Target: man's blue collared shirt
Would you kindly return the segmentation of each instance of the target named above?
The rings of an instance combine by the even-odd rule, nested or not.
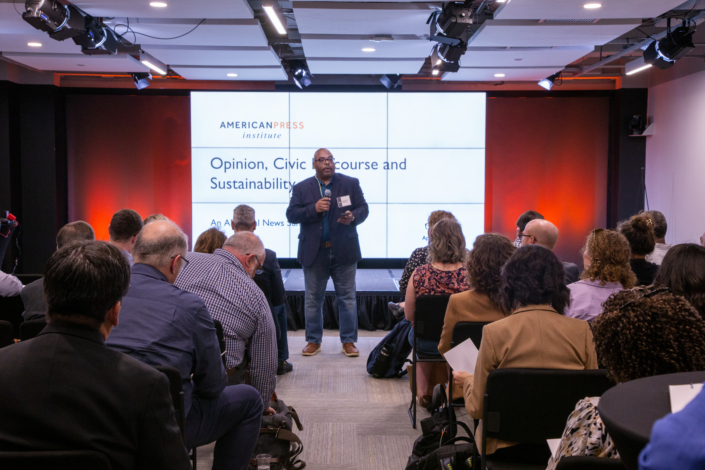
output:
[[[330,211],[327,211],[324,216],[322,221],[323,227],[321,238],[321,242],[327,242],[331,240],[330,238],[329,217]],[[324,195],[326,190],[327,189],[332,191],[332,178],[328,185],[326,185],[321,181],[317,179],[319,186],[321,195]]]
[[[131,286],[129,292],[122,300],[122,306],[119,316],[119,324],[111,332],[106,343],[110,347],[151,365],[166,365],[175,367],[181,372],[186,416],[190,409],[193,395],[205,399],[214,399],[220,395],[227,383],[227,378],[222,361],[214,324],[203,300],[197,296],[168,283],[164,275],[152,266],[137,263],[132,266]]]

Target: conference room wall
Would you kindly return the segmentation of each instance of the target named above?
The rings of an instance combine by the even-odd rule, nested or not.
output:
[[[515,219],[526,209],[538,210],[560,227],[561,237],[556,251],[563,260],[580,261],[579,250],[591,229],[605,226],[607,165],[609,130],[609,98],[604,96],[590,97],[572,97],[562,98],[490,97],[487,102],[487,153],[485,230],[502,233],[513,239]],[[179,224],[187,234],[191,231],[190,138],[190,112],[188,96],[91,95],[71,94],[67,98],[69,220],[83,219],[94,225],[98,239],[108,239],[107,229],[111,215],[122,207],[134,208],[144,217],[152,213],[161,212]],[[100,119],[85,110],[102,110]]]

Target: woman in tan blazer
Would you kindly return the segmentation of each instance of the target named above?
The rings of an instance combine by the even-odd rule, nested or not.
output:
[[[457,322],[492,322],[504,318],[506,314],[500,304],[500,276],[502,267],[513,253],[515,249],[514,245],[504,236],[496,234],[485,234],[477,237],[466,262],[467,280],[471,290],[451,295],[446,311],[443,330],[438,347],[439,353],[444,354],[450,350],[453,330]]]
[[[563,312],[569,300],[569,291],[564,283],[564,267],[551,250],[538,245],[531,245],[518,248],[503,268],[501,294],[503,305],[512,312],[510,316],[485,326],[474,375],[460,371],[454,372],[454,383],[462,384],[467,412],[475,419],[482,418],[483,402],[487,379],[490,371],[503,368],[535,368],[581,370],[597,368],[597,360],[591,331],[587,322],[563,316]],[[480,451],[512,459],[520,457],[545,463],[551,455],[547,446],[532,449],[522,446],[521,453],[510,448],[516,443],[487,439],[487,448]],[[477,432],[478,442],[481,431],[480,427]]]

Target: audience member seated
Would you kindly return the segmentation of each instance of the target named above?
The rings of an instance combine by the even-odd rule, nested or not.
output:
[[[122,299],[130,286],[130,267],[122,251],[106,242],[90,241],[62,247],[50,257],[45,269],[44,288],[48,306],[48,325],[37,337],[0,350],[0,373],[4,386],[0,388],[0,451],[94,450],[106,455],[114,470],[151,469],[175,470],[191,468],[176,419],[167,377],[152,367],[107,347],[104,342],[118,322]]]
[[[145,218],[142,225],[146,225],[152,222],[160,220],[163,221],[167,221],[171,220],[167,218],[167,217],[160,213],[156,214],[152,214]]]
[[[132,252],[137,236],[144,225],[141,217],[136,211],[128,209],[124,209],[115,213],[112,218],[109,227],[109,242],[114,245],[123,250],[131,266],[133,263]]]
[[[647,286],[652,284],[657,273],[658,269],[657,265],[646,260],[645,257],[654,251],[655,243],[655,239],[653,227],[654,225],[653,221],[644,215],[636,215],[625,221],[619,223],[617,228],[620,233],[624,235],[629,242],[631,253],[630,265],[637,278],[637,286]]]
[[[543,246],[523,246],[515,251],[504,266],[501,276],[501,297],[504,308],[512,313],[508,317],[485,326],[474,375],[461,371],[453,371],[454,383],[463,387],[467,412],[474,419],[482,419],[484,395],[488,376],[491,370],[507,368],[534,368],[580,370],[597,368],[597,360],[589,324],[584,321],[566,317],[562,314],[569,300],[569,291],[564,283],[564,267],[552,251]],[[547,445],[516,444],[488,438],[486,449],[478,449],[499,459],[517,460],[535,463],[545,463],[551,455]],[[480,442],[482,422],[476,434],[476,442]]]
[[[193,251],[199,253],[213,254],[216,249],[222,248],[227,238],[225,234],[217,228],[213,227],[200,234],[196,241]]]
[[[624,236],[614,231],[601,229],[596,229],[589,235],[583,251],[584,271],[581,276],[581,280],[568,286],[570,293],[570,301],[564,313],[566,316],[592,322],[603,310],[602,304],[611,295],[624,289],[631,289],[636,284],[636,277],[632,271],[629,263],[630,257],[630,249],[629,244]]]
[[[212,255],[201,253],[189,253],[186,259],[188,263],[178,276],[175,285],[197,295],[203,299],[212,318],[219,321],[223,327],[226,345],[226,365],[229,385],[245,383],[247,363],[245,355],[246,342],[249,342],[251,384],[259,391],[264,403],[269,403],[276,384],[277,359],[276,330],[265,296],[252,279],[265,261],[265,252],[261,240],[251,232],[236,233],[227,240],[222,249],[216,249]]]
[[[467,255],[465,239],[459,224],[455,219],[443,219],[432,226],[429,233],[428,258],[429,263],[418,267],[414,271],[407,289],[405,299],[405,318],[413,323],[414,319],[416,297],[421,296],[454,294],[468,290],[467,279],[467,271],[464,265]],[[430,376],[433,371],[434,363],[417,363],[415,372],[419,399],[419,404],[424,407],[428,407],[431,402],[433,384],[428,383]],[[427,340],[418,339],[416,346],[420,353],[440,355],[437,343]],[[413,345],[414,332],[412,327],[409,333],[409,342]]]
[[[642,451],[639,457],[639,470],[699,470],[705,468],[705,418],[705,387],[684,409],[676,413],[670,414],[654,423],[651,433],[650,441]]]
[[[0,270],[0,297],[11,297],[19,295],[23,289],[23,286],[20,280],[16,277],[10,274],[5,273]]]
[[[694,244],[681,244],[673,247],[666,255],[655,280],[654,285],[658,287],[669,287],[674,295],[683,296],[705,319],[705,247]]]
[[[507,315],[501,304],[500,295],[500,277],[502,267],[515,251],[515,247],[506,237],[496,234],[485,234],[477,237],[469,254],[466,265],[467,273],[467,282],[470,290],[451,295],[445,316],[443,330],[438,348],[439,353],[444,354],[450,350],[454,326],[459,322],[490,322],[502,319]]]
[[[664,215],[661,212],[653,210],[654,211],[647,211],[642,214],[652,220],[655,239],[655,247],[653,252],[646,256],[646,260],[660,266],[664,257],[672,245],[666,244],[665,237],[667,230],[667,222]]]
[[[601,364],[605,366],[611,378],[620,383],[651,376],[681,372],[705,370],[705,322],[691,305],[681,297],[664,291],[649,297],[643,296],[653,289],[643,287],[617,293],[606,300],[604,313],[597,317],[592,325],[595,347]],[[573,456],[589,456],[619,458],[617,451],[597,411],[599,397],[589,397],[579,401],[575,409],[570,415],[555,457],[549,460],[548,470],[553,470],[562,457]]]
[[[286,295],[280,267],[276,253],[269,249],[265,249],[266,254],[260,271],[255,275],[254,280],[262,289],[268,302],[276,328],[277,340],[278,361],[277,376],[293,371],[293,366],[288,362],[289,354],[287,333],[288,327],[286,305]],[[254,232],[257,227],[254,208],[246,205],[239,205],[234,210],[231,226],[234,232]]]
[[[543,219],[535,219],[527,223],[527,224],[522,234],[518,235],[522,240],[523,245],[540,245],[553,251],[558,240],[559,232],[556,226],[552,223]],[[565,277],[565,284],[567,285],[578,281],[580,277],[580,271],[576,264],[568,262],[563,262]]]
[[[23,290],[21,295],[25,310],[22,314],[24,321],[28,321],[43,318],[47,312],[47,306],[44,294],[44,279],[41,278],[28,284]],[[96,240],[93,228],[87,223],[83,221],[76,221],[67,224],[58,231],[56,239],[57,246],[57,250],[71,243]]]
[[[227,386],[227,376],[222,362],[214,324],[202,299],[173,285],[182,267],[188,248],[186,235],[171,221],[154,221],[144,227],[138,236],[133,250],[134,262],[130,288],[123,300],[119,326],[115,327],[106,345],[149,365],[167,365],[180,369],[184,396],[186,447],[190,449],[216,441],[212,468],[239,468],[246,469],[259,433],[263,405],[259,392],[247,385]]]
[[[523,234],[527,224],[531,221],[537,219],[544,219],[544,216],[537,212],[532,210],[529,210],[520,215],[516,223],[516,238],[513,243],[516,248],[522,247],[522,234]]]
[[[399,282],[399,291],[401,295],[405,295],[410,278],[416,268],[428,263],[428,244],[427,246],[415,249],[407,262]],[[427,233],[429,238],[431,228],[439,221],[446,218],[456,220],[452,213],[446,211],[438,210],[431,213],[426,224]],[[391,302],[387,305],[398,320],[404,318],[404,310],[405,302],[397,303]]]

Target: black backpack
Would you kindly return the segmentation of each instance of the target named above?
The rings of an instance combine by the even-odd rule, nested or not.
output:
[[[440,410],[430,417],[421,421],[422,435],[415,441],[411,455],[404,470],[468,470],[473,467],[474,439],[468,427],[462,422],[456,420],[449,422],[447,410]],[[458,424],[465,430],[468,436],[456,436]]]
[[[369,355],[367,363],[367,372],[377,378],[384,378],[401,377],[406,374],[405,364],[409,362],[408,357],[412,349],[412,347],[408,340],[408,335],[411,328],[411,324],[408,320],[404,319],[394,327],[390,333],[379,343]]]

